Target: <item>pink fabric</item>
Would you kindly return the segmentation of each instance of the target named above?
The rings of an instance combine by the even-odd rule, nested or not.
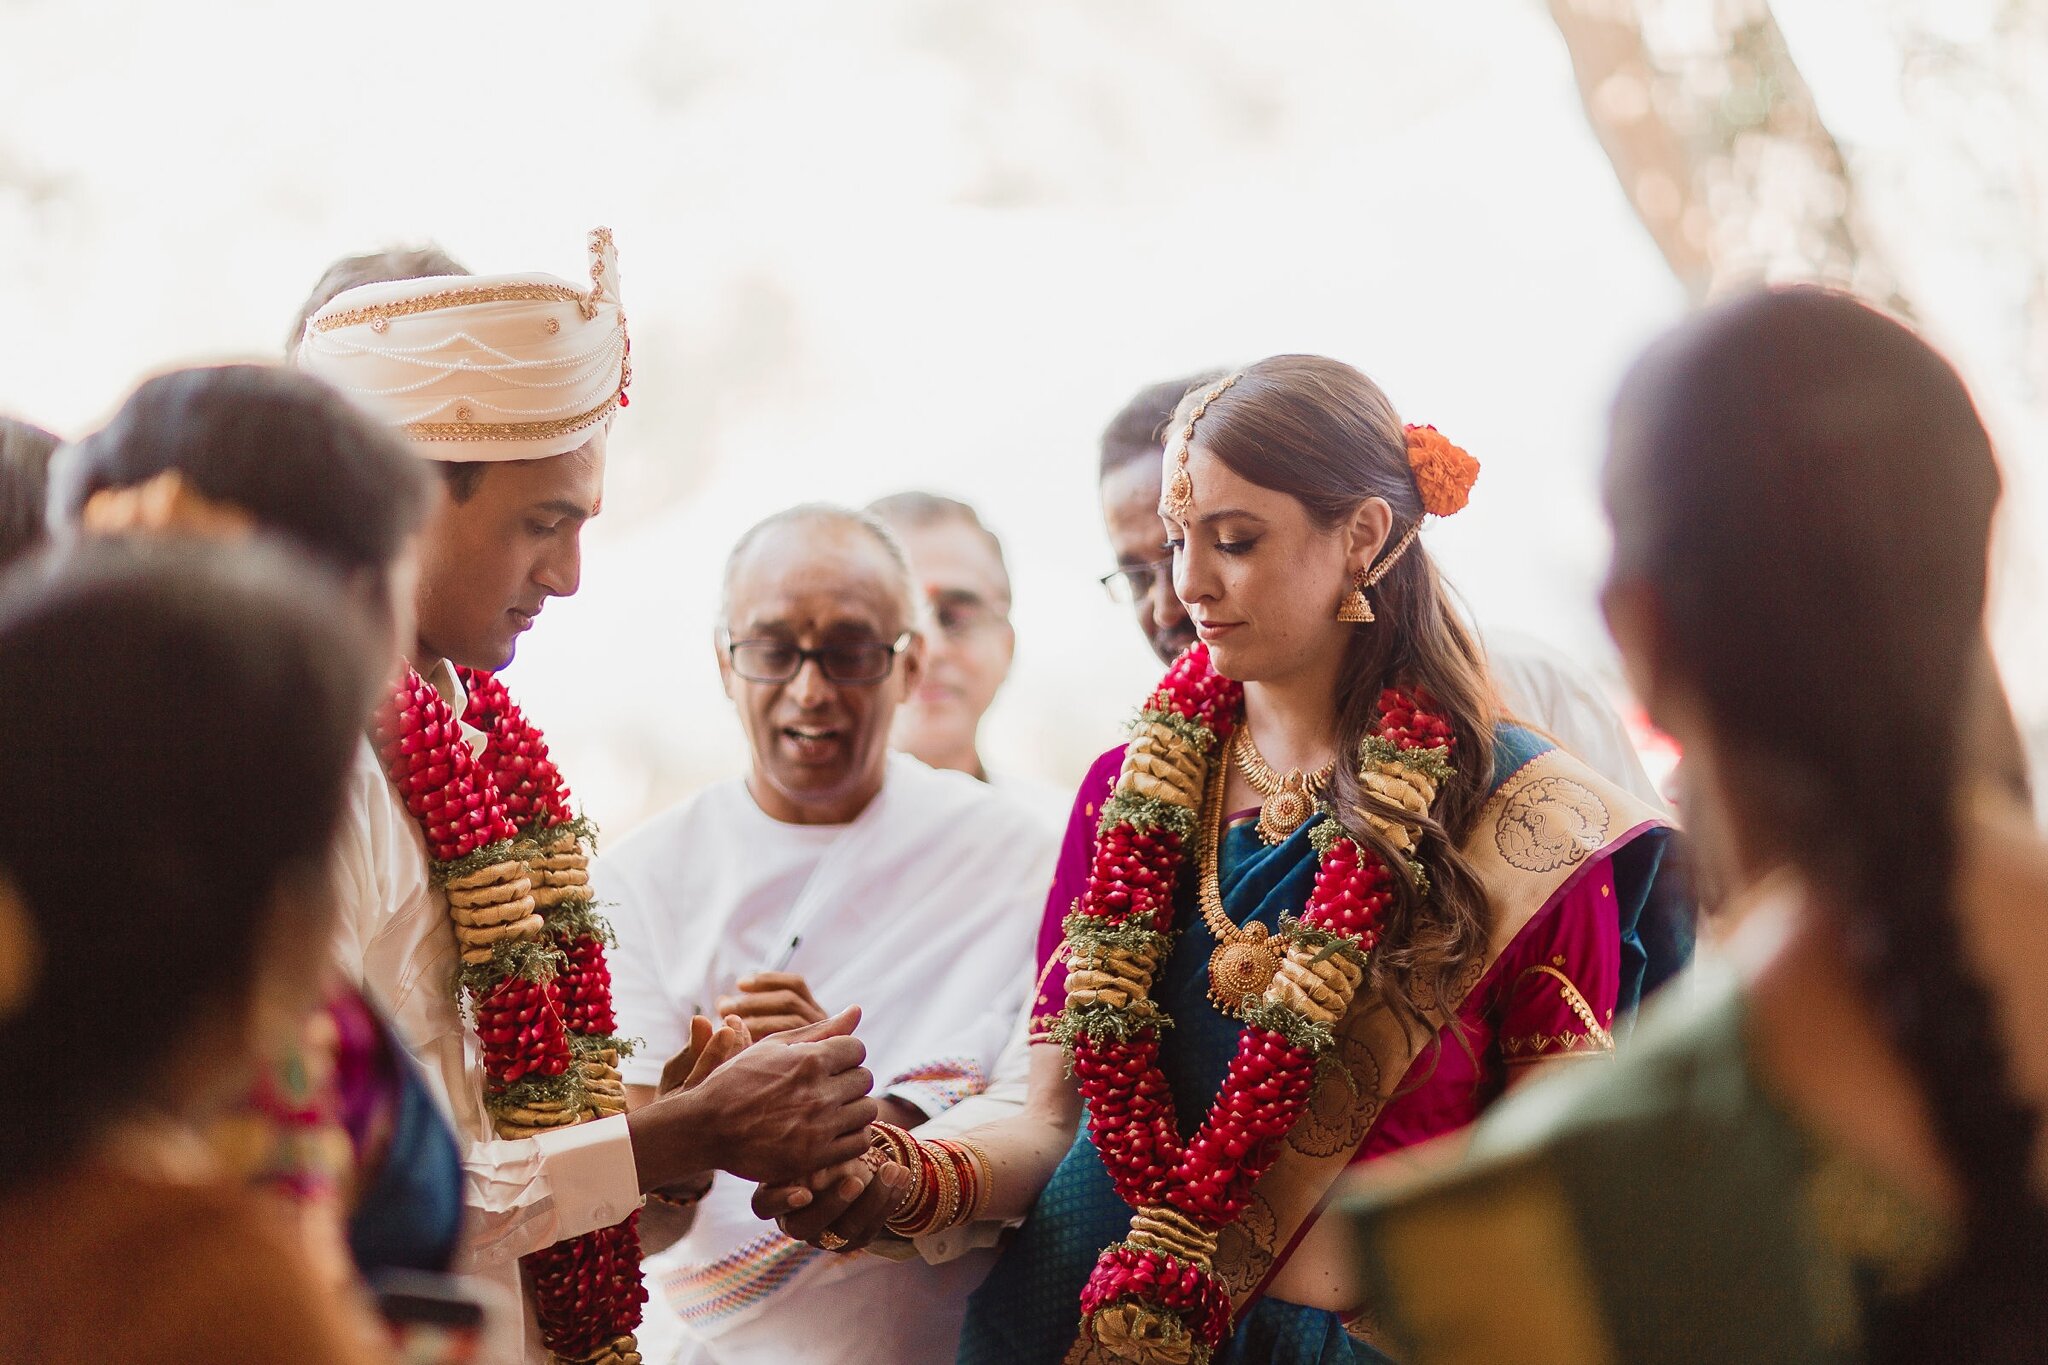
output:
[[[356,987],[344,985],[331,995],[326,1005],[337,1032],[334,1084],[338,1120],[349,1137],[359,1173],[379,1162],[395,1121],[401,1087],[394,1050],[396,1042]]]
[[[1611,859],[1597,860],[1523,928],[1468,996],[1457,1017],[1458,1037],[1448,1031],[1416,1058],[1401,1089],[1369,1133],[1356,1159],[1361,1163],[1458,1129],[1475,1120],[1503,1091],[1514,1066],[1555,1056],[1609,1051],[1619,984],[1620,946]],[[1567,978],[1599,1022],[1599,1031],[1586,1027],[1559,976]]]
[[[1063,940],[1063,922],[1087,887],[1101,808],[1112,796],[1125,751],[1121,745],[1104,753],[1094,762],[1077,790],[1041,923],[1037,946],[1038,990],[1032,1006],[1032,1040],[1043,1040],[1050,1023],[1062,1010],[1065,1000],[1065,969],[1063,961],[1054,961]]]

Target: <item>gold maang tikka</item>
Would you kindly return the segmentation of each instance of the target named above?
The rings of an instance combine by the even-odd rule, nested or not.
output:
[[[1237,382],[1241,373],[1231,373],[1215,383],[1199,397],[1189,414],[1187,421],[1168,450],[1166,457],[1170,472],[1165,482],[1161,508],[1163,514],[1185,523],[1193,509],[1193,488],[1191,475],[1188,468],[1190,449],[1196,426],[1206,412],[1208,405]]]

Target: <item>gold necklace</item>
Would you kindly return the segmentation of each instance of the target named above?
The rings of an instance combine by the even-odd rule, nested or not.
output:
[[[1235,762],[1249,784],[1263,799],[1256,831],[1263,842],[1271,847],[1283,843],[1315,814],[1318,798],[1334,772],[1334,758],[1310,775],[1291,769],[1284,777],[1275,772],[1256,747],[1247,722],[1232,737]]]
[[[1233,922],[1224,909],[1220,892],[1219,856],[1223,833],[1224,800],[1230,774],[1227,764],[1212,774],[1204,803],[1204,825],[1200,856],[1198,904],[1202,917],[1218,943],[1209,960],[1210,999],[1226,1015],[1237,1016],[1244,1006],[1262,997],[1282,963],[1279,947],[1269,936],[1267,926],[1256,923],[1241,926]],[[1249,738],[1242,727],[1227,742],[1227,748],[1234,750]]]

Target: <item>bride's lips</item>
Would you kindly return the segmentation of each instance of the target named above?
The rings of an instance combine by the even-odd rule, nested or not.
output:
[[[1242,627],[1244,622],[1217,622],[1197,621],[1196,626],[1196,634],[1205,642],[1213,642]]]

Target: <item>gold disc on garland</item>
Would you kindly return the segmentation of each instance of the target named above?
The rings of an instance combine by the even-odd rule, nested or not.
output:
[[[1211,1000],[1221,1012],[1234,1017],[1246,1005],[1262,997],[1279,970],[1281,957],[1277,944],[1269,938],[1267,928],[1262,923],[1240,927],[1213,951],[1209,963]]]

